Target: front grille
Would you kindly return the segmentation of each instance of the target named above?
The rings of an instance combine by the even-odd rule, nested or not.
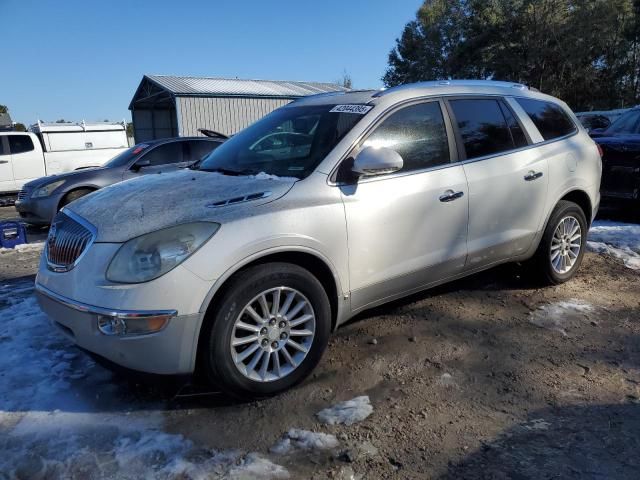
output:
[[[30,193],[30,191],[26,189],[23,189],[19,191],[18,196],[18,200],[24,200],[28,198]]]
[[[73,218],[61,211],[55,218],[50,229],[46,244],[46,257],[49,268],[55,271],[62,272],[67,271],[74,267],[82,255],[91,244],[95,238],[95,229],[89,224],[83,221],[79,218]]]

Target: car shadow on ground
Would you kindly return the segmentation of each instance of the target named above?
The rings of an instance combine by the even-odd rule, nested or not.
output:
[[[439,478],[446,479],[492,479],[501,478],[524,479],[566,478],[587,479],[636,479],[640,470],[640,434],[640,407],[635,403],[553,408],[532,412],[526,422],[515,425],[456,464],[450,465],[447,473]]]

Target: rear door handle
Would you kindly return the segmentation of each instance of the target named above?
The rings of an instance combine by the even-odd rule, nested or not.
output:
[[[532,181],[537,179],[543,176],[543,173],[541,172],[530,171],[524,176],[524,180],[527,181]]]
[[[10,162],[7,160],[0,160],[0,164],[6,164]]]
[[[446,190],[438,199],[442,202],[450,202],[457,199],[462,197],[465,193],[461,191],[455,192],[452,190]]]

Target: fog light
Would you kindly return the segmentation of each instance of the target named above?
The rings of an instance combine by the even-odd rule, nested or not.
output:
[[[126,326],[123,321],[119,317],[103,316],[98,316],[98,328],[100,332],[106,335],[121,335],[125,334],[126,330]]]
[[[100,315],[97,321],[99,331],[106,335],[113,336],[136,335],[141,335],[153,333],[160,331],[167,325],[171,315],[165,315],[133,317],[124,318],[117,316],[110,316]]]

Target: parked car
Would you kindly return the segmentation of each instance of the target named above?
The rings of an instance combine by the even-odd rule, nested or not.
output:
[[[630,110],[615,121],[610,127],[603,131],[590,132],[592,136],[601,148],[603,153],[602,161],[603,165],[601,195],[608,200],[636,201],[640,200],[640,106]]]
[[[21,217],[27,223],[38,225],[49,225],[58,211],[71,202],[99,189],[121,181],[152,173],[167,172],[188,166],[209,153],[222,143],[222,139],[195,137],[185,137],[156,140],[142,143],[128,149],[112,159],[102,168],[85,169],[73,172],[41,178],[27,183],[19,193],[15,206]]]
[[[597,146],[562,101],[516,84],[480,81],[455,81],[412,84],[381,91],[352,92],[303,98],[273,112],[225,142],[202,161],[198,170],[150,176],[111,186],[66,206],[57,216],[49,234],[36,281],[39,303],[58,327],[82,348],[127,368],[158,374],[191,374],[196,371],[232,395],[254,398],[276,394],[303,380],[320,360],[331,331],[358,313],[394,299],[507,262],[526,261],[550,284],[565,282],[575,275],[583,258],[587,232],[599,205],[601,162]],[[307,150],[297,144],[286,157],[279,143],[273,156],[267,147],[254,150],[263,140],[285,131],[306,135]]]
[[[81,124],[58,123],[48,124],[39,122],[31,127],[29,132],[0,131],[0,195],[16,194],[26,182],[45,176],[91,167],[100,166],[129,147],[124,125],[111,123]]]
[[[579,120],[584,127],[589,132],[593,130],[606,129],[611,125],[611,121],[605,116],[601,114],[583,114],[578,116],[577,116]]]

